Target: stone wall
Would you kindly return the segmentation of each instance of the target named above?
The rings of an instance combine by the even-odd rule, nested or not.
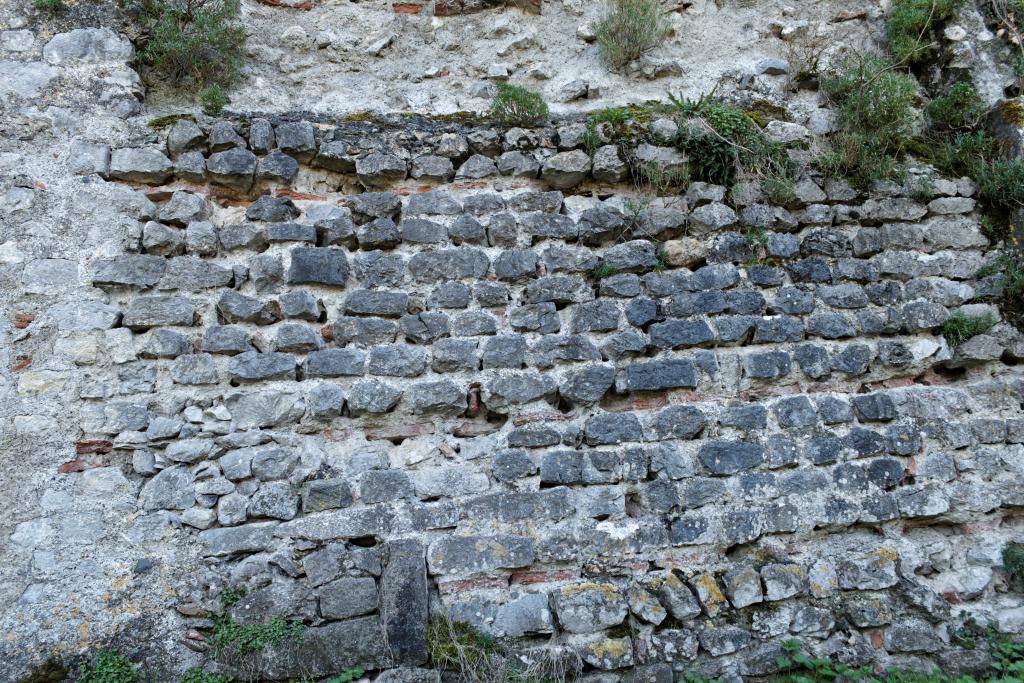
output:
[[[671,680],[672,673],[764,675],[789,637],[847,661],[971,667],[979,657],[951,644],[952,614],[960,610],[1017,632],[1024,614],[1001,569],[1001,550],[1019,531],[1024,455],[1020,334],[1006,323],[952,350],[938,332],[953,310],[999,313],[981,300],[998,285],[974,275],[987,259],[971,181],[936,179],[925,198],[916,177],[866,193],[808,174],[798,183],[793,206],[771,206],[756,184],[740,184],[725,203],[725,188],[694,182],[682,197],[652,198],[629,183],[635,159],[677,169],[688,159],[663,143],[675,123],[654,121],[626,149],[609,143],[586,155],[578,119],[535,130],[471,127],[419,118],[344,122],[272,117],[202,123],[179,120],[163,132],[117,144],[76,141],[66,159],[83,184],[117,182],[117,218],[98,226],[114,249],[24,262],[19,286],[34,308],[13,314],[28,349],[13,373],[21,393],[72,390],[73,410],[59,420],[66,476],[137,493],[137,505],[122,511],[202,556],[183,562],[164,603],[145,606],[170,624],[169,653],[208,652],[206,615],[226,588],[246,590],[229,614],[239,622],[277,615],[307,624],[301,641],[246,663],[274,677],[425,665],[427,616],[444,612],[484,633],[515,640],[528,657],[561,653],[595,681]],[[45,304],[30,294],[88,283],[71,301]],[[64,373],[37,367],[50,353],[67,361]],[[782,123],[774,132],[799,142],[808,131]]]

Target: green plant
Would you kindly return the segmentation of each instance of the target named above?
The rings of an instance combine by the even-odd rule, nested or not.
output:
[[[215,619],[215,626],[210,638],[213,648],[215,659],[227,655],[242,656],[263,651],[266,647],[279,644],[288,640],[297,640],[301,638],[305,628],[303,623],[288,621],[278,616],[263,622],[249,623],[237,623],[224,613]]]
[[[103,650],[90,663],[82,667],[77,678],[78,683],[135,683],[138,678],[130,662],[123,656],[113,651]]]
[[[768,242],[768,234],[765,228],[761,227],[749,227],[744,234],[744,240],[747,245],[752,247],[765,246]]]
[[[66,6],[62,0],[32,0],[32,5],[36,10],[48,12],[57,12],[65,10]]]
[[[924,60],[930,55],[932,46],[936,43],[936,28],[943,22],[951,18],[963,0],[896,0],[892,6],[887,24],[887,33],[890,54],[901,64],[916,63]]]
[[[685,186],[689,179],[688,168],[667,168],[663,165],[654,161],[648,161],[638,165],[634,169],[634,178],[638,186],[647,189],[656,196],[666,196],[671,190]]]
[[[773,204],[780,206],[791,206],[799,201],[795,193],[795,185],[793,179],[786,174],[772,172],[763,179],[762,188],[767,199]]]
[[[986,113],[987,109],[973,86],[969,83],[961,82],[953,85],[948,92],[933,99],[927,107],[926,111],[933,127],[950,130],[974,128]]]
[[[1018,159],[1009,160],[995,160],[985,164],[979,164],[971,175],[978,185],[981,199],[993,206],[1011,210],[1024,206],[1024,160]]]
[[[825,75],[821,84],[823,92],[836,109],[839,131],[833,138],[833,149],[819,159],[819,164],[828,174],[848,177],[853,185],[863,187],[876,180],[889,179],[896,175],[897,163],[910,141],[915,118],[913,106],[918,86],[913,76],[899,71],[888,59],[875,55],[857,55],[842,61]]]
[[[218,601],[222,610],[225,611],[236,604],[247,595],[246,587],[228,587],[221,592],[218,596]]]
[[[653,267],[653,271],[657,273],[663,273],[668,267],[667,258],[668,260],[668,254],[667,250],[659,246],[656,250],[657,263]]]
[[[711,94],[706,94],[696,100],[680,98],[670,94],[669,99],[680,127],[676,143],[690,158],[690,179],[731,186],[739,174],[755,177],[762,180],[773,179],[777,189],[782,187],[781,183],[790,178],[792,171],[785,146],[770,142],[751,115],[735,107],[714,100]]]
[[[1006,319],[1019,325],[1024,318],[1024,259],[1014,243],[1003,249],[998,256],[979,270],[975,276],[981,278],[999,276],[1001,288],[1001,294],[998,299],[1001,311]]]
[[[592,158],[602,143],[602,137],[598,130],[598,126],[602,124],[609,124],[613,126],[620,126],[626,123],[631,117],[630,111],[622,107],[608,107],[596,111],[588,115],[582,141],[585,150]]]
[[[243,60],[245,35],[244,29],[237,22],[241,0],[141,0],[138,20],[144,30],[139,59],[159,76],[177,81],[190,81],[197,84],[217,83],[226,84],[233,80]]]
[[[181,683],[233,683],[233,679],[227,675],[203,671],[198,668],[190,668],[181,679]]]
[[[584,149],[588,155],[593,158],[597,150],[601,145],[601,139],[597,129],[597,123],[592,116],[587,120],[585,130],[582,139]]]
[[[1024,588],[1024,544],[1011,542],[1004,547],[1002,553],[1003,565],[1006,571],[1019,587]]]
[[[915,180],[914,184],[909,189],[908,195],[917,201],[924,203],[931,201],[935,194],[935,184],[933,179],[928,176],[921,176]]]
[[[507,125],[526,126],[541,125],[546,122],[549,115],[549,110],[541,95],[522,87],[498,81],[495,86],[495,91],[491,106],[491,115],[497,122]]]
[[[365,670],[360,667],[355,667],[347,670],[336,676],[329,679],[325,683],[349,683],[360,678],[365,674]]]
[[[467,623],[453,620],[445,614],[433,616],[427,626],[427,648],[429,663],[433,668],[457,673],[452,679],[464,683],[562,683],[578,672],[582,665],[579,661],[567,661],[564,656],[545,657],[538,651],[528,665],[511,655],[492,635],[475,632]]]
[[[630,120],[631,116],[629,109],[622,107],[606,107],[592,113],[589,118],[593,120],[597,123],[623,124]]]
[[[671,28],[662,11],[661,4],[658,0],[608,0],[604,17],[594,26],[599,50],[602,58],[611,69],[617,70],[622,68],[656,46],[669,35]]]
[[[593,277],[598,280],[606,278],[611,276],[617,274],[617,270],[614,266],[604,263],[594,268]]]
[[[951,346],[955,347],[980,334],[984,334],[996,324],[996,320],[989,314],[977,316],[970,316],[958,311],[948,318],[943,325],[942,333]]]
[[[210,116],[219,116],[230,101],[219,85],[215,83],[203,89],[200,93],[200,99],[203,111]]]
[[[427,644],[429,661],[435,666],[441,668],[475,666],[490,655],[493,651],[493,640],[482,640],[465,622],[455,621],[442,614],[431,619],[427,628]]]

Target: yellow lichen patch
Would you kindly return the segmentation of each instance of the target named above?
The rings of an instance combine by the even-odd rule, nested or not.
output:
[[[697,576],[694,580],[694,586],[698,591],[701,601],[710,614],[717,612],[719,608],[724,606],[727,602],[726,598],[719,588],[717,583],[712,575],[708,573],[704,573]]]
[[[590,644],[588,648],[596,657],[604,659],[604,658],[619,659],[625,656],[628,652],[625,639],[608,639]]]
[[[577,584],[564,587],[561,590],[562,594],[567,596],[572,595],[576,595],[585,592],[596,591],[601,593],[609,600],[614,600],[618,598],[618,591],[615,586],[608,584],[602,584],[589,582],[587,583]]]
[[[1008,124],[1018,127],[1024,127],[1024,103],[1019,100],[1012,100],[1002,103],[999,107],[999,114]]]
[[[883,547],[874,552],[880,560],[894,562],[899,558],[898,553],[894,548],[888,547]]]

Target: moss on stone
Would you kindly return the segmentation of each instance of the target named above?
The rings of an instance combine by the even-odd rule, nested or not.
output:
[[[153,118],[147,123],[147,127],[157,130],[168,127],[180,120],[187,120],[195,122],[195,118],[192,114],[182,113]]]

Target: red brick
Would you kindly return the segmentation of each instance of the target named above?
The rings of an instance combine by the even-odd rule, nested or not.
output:
[[[532,584],[565,581],[578,579],[581,572],[577,569],[562,569],[560,570],[541,570],[518,572],[513,573],[511,577],[511,582],[513,585],[520,584]]]
[[[608,412],[624,412],[636,410],[646,410],[665,407],[669,405],[669,398],[665,395],[658,395],[647,397],[636,397],[621,399],[616,399],[603,403],[601,407]]]
[[[422,5],[410,3],[393,3],[392,6],[393,11],[398,14],[419,14],[422,9]]]
[[[481,406],[480,397],[480,384],[474,384],[470,386],[467,397],[467,404],[466,417],[474,418],[479,414]]]
[[[743,391],[738,394],[738,398],[749,401],[778,396],[790,395],[802,393],[802,390],[799,384],[794,384],[765,387],[757,390],[749,390]]]
[[[81,472],[90,469],[107,466],[106,460],[97,456],[74,459],[59,466],[57,472],[63,474]]]
[[[193,603],[186,604],[181,604],[176,606],[175,608],[177,612],[185,616],[194,617],[204,617],[208,616],[208,611],[200,605]]]
[[[84,440],[76,442],[76,453],[81,455],[84,454],[109,454],[112,450],[112,442],[107,440],[95,439],[91,440]]]
[[[32,364],[32,357],[28,356],[19,356],[18,359],[10,368],[11,372],[16,372],[26,368]]]
[[[16,313],[13,318],[14,327],[18,329],[26,329],[34,320],[34,315],[26,313]]]
[[[865,19],[867,16],[867,11],[862,9],[860,10],[845,10],[838,13],[832,20],[833,23],[839,23],[848,21]]]

